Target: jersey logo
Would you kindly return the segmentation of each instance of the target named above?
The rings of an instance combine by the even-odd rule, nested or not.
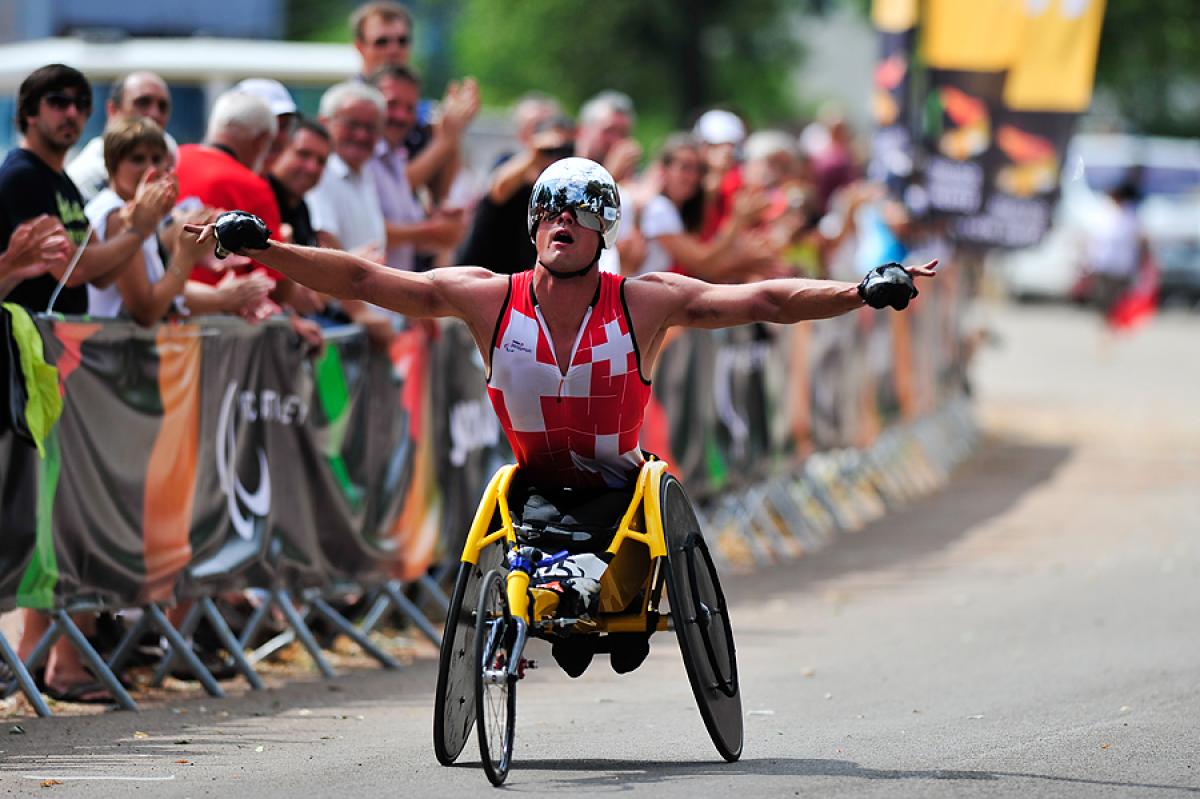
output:
[[[504,350],[510,353],[519,352],[531,353],[533,351],[521,341],[515,339],[507,341],[504,345]]]

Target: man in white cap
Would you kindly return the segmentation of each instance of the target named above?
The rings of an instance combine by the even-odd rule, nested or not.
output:
[[[278,81],[267,78],[250,78],[242,81],[234,87],[235,91],[252,95],[264,101],[277,119],[278,127],[264,160],[259,174],[266,175],[280,154],[288,144],[298,118],[298,109],[290,93],[284,85]]]
[[[701,234],[702,238],[710,238],[725,223],[732,211],[734,194],[742,187],[742,176],[738,159],[740,148],[746,137],[746,127],[737,115],[725,109],[711,109],[702,114],[697,120],[693,128],[693,135],[702,143],[702,156],[706,166],[704,182],[706,195],[710,198],[709,209]]]

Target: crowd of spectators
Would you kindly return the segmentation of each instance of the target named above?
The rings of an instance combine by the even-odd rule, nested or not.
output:
[[[480,86],[471,78],[451,82],[432,113],[421,116],[421,79],[409,63],[414,32],[412,16],[397,2],[369,2],[350,18],[362,72],[326,90],[316,119],[303,117],[285,86],[265,77],[245,80],[215,99],[203,142],[177,144],[165,131],[172,111],[169,86],[160,76],[140,70],[121,77],[112,85],[103,135],[82,144],[79,137],[92,110],[92,88],[83,73],[56,63],[31,73],[19,87],[16,121],[23,140],[0,165],[0,297],[33,311],[129,318],[142,325],[204,314],[236,314],[253,323],[282,313],[310,346],[321,347],[322,327],[352,321],[362,324],[374,345],[384,347],[403,320],[365,303],[337,303],[243,256],[217,259],[187,246],[178,230],[234,208],[263,218],[278,240],[343,249],[402,271],[454,263],[471,264],[510,274],[532,267],[535,254],[524,220],[531,189],[541,171],[560,158],[578,154],[604,164],[620,186],[623,218],[617,247],[604,251],[600,268],[630,276],[671,269],[713,282],[739,282],[787,275],[838,276],[862,273],[858,262],[896,260],[934,230],[863,181],[849,128],[837,113],[826,113],[805,130],[747,130],[746,121],[727,108],[706,109],[688,130],[671,134],[656,152],[647,154],[634,136],[638,118],[631,98],[618,91],[604,91],[583,104],[574,117],[548,93],[529,93],[511,109],[517,147],[474,180],[464,171],[464,136],[480,108]],[[43,681],[57,695],[82,700],[104,695],[64,643],[52,652]],[[26,656],[45,627],[45,619],[29,611],[20,650]],[[888,254],[861,253],[864,240]]]

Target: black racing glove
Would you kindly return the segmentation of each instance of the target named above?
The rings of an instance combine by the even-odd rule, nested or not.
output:
[[[890,263],[876,267],[868,272],[858,287],[858,293],[865,303],[873,308],[880,309],[890,306],[896,310],[902,310],[919,294],[912,277],[902,265],[895,263]]]
[[[258,216],[242,211],[230,211],[219,215],[215,222],[214,229],[216,240],[215,256],[221,260],[233,253],[238,253],[246,249],[262,250],[268,248],[268,238],[272,232]]]

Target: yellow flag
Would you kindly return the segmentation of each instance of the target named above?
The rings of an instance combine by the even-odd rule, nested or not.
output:
[[[1019,55],[1011,67],[1005,83],[1004,102],[1012,110],[1083,112],[1090,105],[1101,29],[1105,4],[1104,0],[1030,0],[1024,4],[1028,14]]]
[[[1027,0],[927,0],[923,44],[925,58],[928,65],[934,69],[990,72],[1007,69],[1017,55],[1026,18],[1023,8]]]

